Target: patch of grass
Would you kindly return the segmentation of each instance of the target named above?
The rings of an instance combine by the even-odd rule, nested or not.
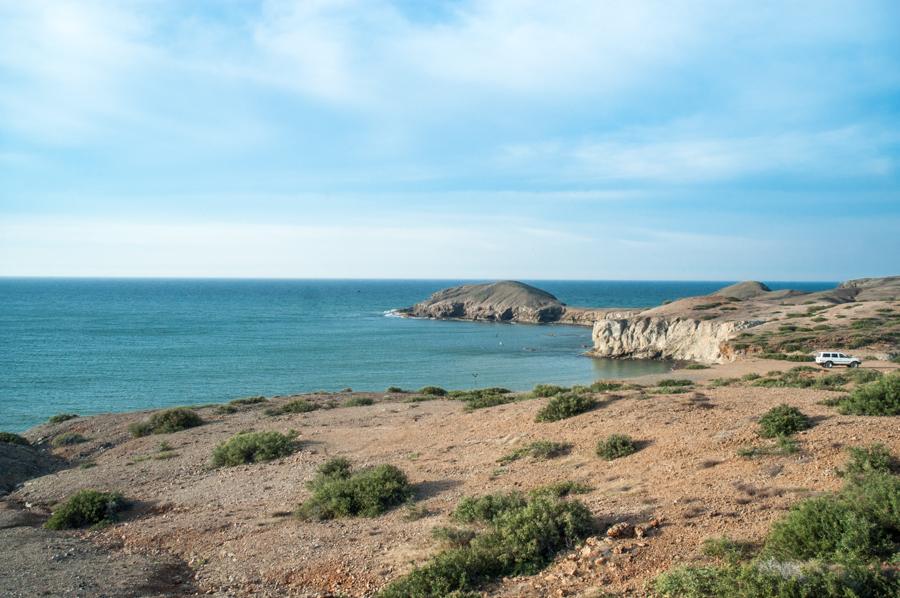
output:
[[[843,475],[856,476],[864,476],[873,473],[889,473],[898,471],[898,461],[886,446],[880,443],[870,445],[866,447],[848,447],[850,458],[842,471]]]
[[[255,396],[253,397],[249,397],[236,399],[229,402],[229,405],[242,406],[261,404],[262,403],[266,403],[267,399],[263,396]]]
[[[843,414],[877,416],[895,416],[900,415],[900,374],[895,373],[886,375],[875,381],[857,387],[846,397],[840,400],[837,407],[839,412]]]
[[[286,414],[295,414],[308,413],[320,409],[322,405],[303,399],[297,399],[276,407],[270,408],[264,411],[267,415],[274,416]]]
[[[422,505],[418,505],[408,500],[403,517],[408,522],[420,520],[428,516],[430,512]]]
[[[613,434],[607,438],[599,441],[596,448],[596,452],[598,456],[609,461],[627,456],[637,452],[638,448],[637,444],[628,435]]]
[[[440,397],[445,396],[449,393],[445,389],[435,386],[425,386],[418,391],[419,393],[424,395],[431,396]]]
[[[814,356],[806,354],[790,354],[779,352],[766,352],[759,355],[759,357],[766,359],[800,362],[814,362]]]
[[[214,467],[233,466],[268,461],[289,455],[297,448],[293,437],[274,431],[264,432],[242,432],[219,444],[213,451],[212,462]]]
[[[67,413],[61,413],[51,416],[48,420],[48,424],[57,424],[79,417],[77,414]]]
[[[795,453],[799,451],[799,445],[797,441],[787,436],[779,436],[773,445],[748,447],[740,449],[736,452],[739,456],[747,458],[754,458],[762,456],[787,456]]]
[[[698,363],[694,363],[686,366],[682,369],[689,370],[701,370],[710,369],[710,366],[703,364]]]
[[[72,496],[63,504],[56,509],[44,525],[46,529],[56,530],[81,528],[115,521],[118,513],[125,507],[124,499],[121,494],[91,490],[82,490]]]
[[[31,443],[25,438],[17,434],[8,432],[0,432],[0,443],[15,444],[25,446],[30,446]]]
[[[468,528],[464,528],[445,526],[441,526],[432,529],[431,533],[432,538],[447,546],[457,548],[468,546],[471,541],[476,537],[476,532]]]
[[[896,595],[896,581],[887,573],[871,570],[861,566],[834,568],[814,563],[786,564],[780,569],[777,563],[766,566],[755,564],[730,565],[723,567],[682,567],[660,575],[652,585],[657,594],[666,598],[890,598]]]
[[[567,454],[573,446],[569,443],[554,442],[546,440],[538,440],[519,448],[497,460],[504,465],[526,457],[530,457],[537,461],[550,459]]]
[[[367,397],[352,397],[344,402],[342,406],[348,407],[369,406],[375,403],[374,399]]]
[[[352,516],[374,517],[382,514],[392,508],[412,499],[413,491],[405,474],[395,466],[385,464],[359,470],[354,472],[349,461],[340,457],[328,461],[320,467],[317,476],[308,484],[313,493],[310,498],[299,506],[295,513],[299,517],[305,519],[324,520]]]
[[[686,379],[663,379],[658,382],[657,386],[665,388],[668,387],[686,387],[694,385],[693,381]]]
[[[71,432],[65,432],[54,437],[50,444],[55,447],[69,446],[86,442],[89,439],[79,433]]]
[[[710,381],[710,386],[714,388],[731,386],[740,382],[740,379],[735,377],[730,377],[728,378],[715,378]]]
[[[591,392],[604,392],[621,389],[623,387],[623,383],[617,382],[613,382],[600,380],[594,382],[589,388]]]
[[[448,549],[435,556],[426,564],[391,584],[378,595],[382,598],[440,598],[454,596],[476,596],[471,592],[487,582],[504,576],[531,575],[548,565],[558,552],[570,547],[593,531],[590,511],[578,501],[565,501],[543,495],[527,499],[523,496],[510,500],[508,495],[500,495],[506,497],[498,500],[487,500],[493,505],[503,504],[502,508],[490,511],[490,516],[477,519],[489,525],[487,531],[472,538],[464,545]]]
[[[540,409],[535,418],[536,422],[552,422],[575,416],[588,411],[596,407],[597,401],[591,397],[583,394],[568,392],[568,393],[556,395],[550,398],[545,406]]]
[[[516,401],[516,396],[512,394],[509,389],[497,387],[478,389],[463,391],[450,391],[449,396],[454,399],[462,401],[466,403],[466,411],[471,411],[484,408],[487,408]]]
[[[535,397],[543,398],[552,397],[560,394],[569,391],[569,388],[554,385],[544,384],[539,384],[534,387],[531,394]]]
[[[529,496],[534,496],[547,495],[558,498],[561,498],[572,495],[588,493],[593,489],[589,486],[582,483],[567,480],[547,485],[541,486],[529,492]]]
[[[693,309],[698,310],[707,310],[716,308],[724,304],[721,303],[708,303],[706,304],[700,304],[696,305]]]
[[[751,558],[755,554],[754,546],[750,543],[736,541],[726,537],[706,539],[703,543],[701,550],[704,555],[708,557],[722,560],[734,564]]]
[[[391,394],[401,394],[409,392],[400,387],[395,386],[391,386],[386,389],[386,393]]]
[[[797,409],[785,404],[773,408],[764,414],[759,420],[760,430],[760,435],[764,438],[771,438],[784,436],[788,436],[801,430],[808,429],[812,424],[809,418]]]
[[[153,414],[148,420],[133,423],[129,427],[130,433],[135,437],[140,437],[155,434],[171,433],[195,427],[204,424],[202,418],[192,410],[185,408],[175,408]]]

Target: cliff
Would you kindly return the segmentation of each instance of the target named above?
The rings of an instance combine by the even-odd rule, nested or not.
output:
[[[592,334],[594,346],[592,354],[596,356],[618,358],[666,358],[707,362],[721,362],[727,353],[726,342],[739,332],[764,323],[760,320],[722,321],[705,321],[688,318],[672,317],[640,317],[598,320],[594,324]]]

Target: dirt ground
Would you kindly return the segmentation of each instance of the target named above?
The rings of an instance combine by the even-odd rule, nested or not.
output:
[[[560,557],[543,572],[532,577],[505,579],[485,589],[485,595],[498,597],[591,596],[600,591],[629,596],[644,596],[647,582],[672,565],[698,558],[703,539],[722,535],[757,542],[793,502],[815,493],[837,489],[843,483],[837,472],[846,459],[846,446],[880,442],[900,454],[900,427],[896,418],[843,416],[819,402],[837,393],[822,390],[708,386],[709,379],[792,368],[795,363],[752,360],[631,380],[649,386],[662,377],[692,378],[699,385],[687,393],[660,395],[636,390],[598,394],[599,409],[555,423],[535,423],[534,416],[547,399],[529,400],[466,413],[458,401],[400,402],[401,396],[368,395],[379,401],[372,406],[344,407],[293,415],[266,416],[262,404],[221,416],[211,407],[199,409],[206,425],[173,434],[131,438],[126,427],[147,413],[105,415],[36,428],[26,434],[33,441],[66,431],[80,432],[90,441],[52,451],[73,465],[28,481],[0,501],[0,595],[140,596],[209,594],[220,596],[369,596],[438,550],[430,529],[449,523],[449,514],[462,496],[531,488],[567,479],[588,484],[593,490],[579,497],[598,519],[598,536]],[[407,472],[426,516],[413,520],[405,507],[379,517],[303,523],[289,514],[309,494],[305,486],[322,462],[338,454],[360,466],[391,462]],[[97,531],[49,532],[39,528],[55,503],[84,488],[120,491],[135,503],[119,523]],[[270,463],[215,469],[208,465],[214,446],[238,432],[246,430],[298,430],[302,448],[291,456]],[[814,427],[797,435],[802,450],[790,456],[738,457],[737,449],[765,443],[755,434],[758,416],[782,402],[795,406],[814,419]],[[496,461],[520,445],[541,439],[573,443],[569,455],[543,462],[520,460],[501,468]],[[608,463],[593,453],[597,440],[613,433],[628,433],[643,446],[636,454]],[[618,521],[641,525],[647,531],[640,538],[606,539],[601,532]],[[177,456],[157,460],[161,442],[167,443]],[[871,365],[887,370],[898,366],[880,361]],[[338,402],[350,395],[331,395]]]

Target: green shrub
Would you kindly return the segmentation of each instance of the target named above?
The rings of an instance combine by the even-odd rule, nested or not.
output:
[[[895,373],[886,375],[875,381],[854,388],[850,395],[839,402],[838,411],[843,414],[878,416],[895,416],[900,415],[900,374]]]
[[[117,493],[100,492],[93,490],[82,490],[69,498],[66,502],[55,510],[44,525],[46,529],[56,530],[80,528],[115,521],[118,512],[124,508],[124,501],[122,496]]]
[[[289,455],[297,448],[293,437],[274,431],[265,432],[245,432],[237,434],[228,440],[219,444],[213,451],[212,462],[215,467],[232,466],[268,461]]]
[[[514,492],[512,493],[501,493],[485,495],[478,497],[465,497],[461,499],[453,513],[454,518],[465,523],[473,523],[477,522],[490,523],[502,513],[524,507],[527,502],[522,493]]]
[[[47,422],[51,424],[56,424],[60,423],[79,417],[77,414],[65,413],[61,413],[50,417]]]
[[[475,538],[476,534],[473,530],[465,528],[461,528],[443,526],[432,529],[431,534],[434,539],[446,545],[453,547],[462,547],[466,546]]]
[[[567,454],[571,449],[572,445],[569,443],[563,443],[544,440],[539,440],[519,448],[512,452],[500,458],[498,462],[502,464],[507,464],[522,458],[529,457],[535,460],[546,460]]]
[[[722,560],[734,564],[752,557],[754,553],[754,549],[752,544],[745,542],[739,542],[726,537],[710,538],[704,541],[701,550],[705,556]]]
[[[698,363],[694,363],[686,366],[682,369],[689,370],[701,370],[710,369],[710,366],[703,364]]]
[[[739,382],[740,382],[740,378],[730,377],[728,378],[715,378],[710,381],[710,385],[715,388],[720,387],[727,386],[731,386]]]
[[[664,388],[669,387],[685,387],[694,385],[693,381],[686,379],[663,379],[658,382],[657,386]]]
[[[50,444],[54,447],[59,447],[73,445],[85,442],[89,440],[81,434],[73,432],[66,432],[53,438]]]
[[[858,476],[867,475],[873,473],[889,473],[898,470],[898,462],[886,446],[882,444],[874,444],[867,447],[848,447],[850,458],[843,471],[844,475]]]
[[[155,434],[171,433],[195,427],[204,423],[200,416],[190,409],[182,408],[175,408],[155,413],[147,420],[130,424],[129,430],[133,436],[140,437]]]
[[[469,390],[465,391],[450,391],[449,396],[456,400],[464,401],[466,404],[466,411],[472,411],[478,409],[491,407],[516,401],[515,395],[512,395],[509,389],[497,387]]]
[[[589,486],[580,482],[568,481],[563,481],[539,487],[529,492],[530,496],[548,495],[553,497],[560,498],[572,495],[588,493],[593,489]]]
[[[14,444],[26,446],[30,446],[30,442],[25,438],[17,434],[12,433],[8,432],[0,432],[0,443]]]
[[[760,355],[761,358],[767,359],[800,362],[810,362],[814,361],[814,356],[805,354],[790,354],[775,352],[767,352]]]
[[[386,389],[386,393],[391,394],[397,394],[406,393],[407,391],[400,387],[395,386],[391,386]]]
[[[343,406],[347,407],[368,406],[372,405],[375,403],[374,399],[367,397],[352,397],[344,402]]]
[[[607,460],[612,460],[630,455],[636,452],[638,448],[636,444],[629,436],[625,435],[613,434],[607,438],[598,442],[596,449],[597,455]]]
[[[554,396],[570,390],[568,388],[555,385],[539,384],[534,387],[532,394],[534,397],[545,398]]]
[[[741,380],[744,381],[753,381],[761,378],[761,375],[757,373],[749,373],[742,376],[741,375]]]
[[[431,396],[445,396],[448,394],[446,390],[440,387],[434,386],[426,386],[417,391],[421,394]]]
[[[299,518],[321,520],[350,516],[375,517],[411,499],[413,492],[405,474],[395,466],[386,464],[363,469],[356,472],[352,470],[349,461],[343,458],[335,458],[323,465],[309,486],[312,491],[312,496],[297,508],[296,514]]]
[[[240,406],[249,405],[253,405],[267,402],[267,399],[263,396],[257,396],[253,397],[242,398],[236,399],[229,402],[230,405]]]
[[[592,392],[604,392],[621,389],[623,386],[623,384],[619,382],[612,382],[600,380],[593,383],[588,389]]]
[[[597,404],[596,400],[587,395],[568,392],[568,393],[556,395],[550,398],[545,406],[539,410],[536,416],[536,422],[551,422],[575,416],[593,409]]]
[[[858,566],[837,569],[813,563],[788,566],[781,570],[774,566],[767,566],[756,563],[721,567],[682,567],[656,577],[653,586],[658,595],[668,598],[893,598],[898,588],[896,578],[887,573]]]
[[[547,496],[539,496],[526,500],[519,495],[519,500],[508,501],[508,507],[492,514],[487,531],[469,540],[467,544],[441,552],[423,566],[391,584],[378,595],[382,598],[441,598],[453,596],[476,596],[470,592],[489,580],[505,576],[532,575],[549,564],[558,552],[570,547],[593,530],[590,513],[582,503],[561,500]]]
[[[788,436],[798,431],[809,428],[812,424],[808,417],[797,409],[786,404],[782,404],[770,410],[761,417],[759,421],[760,429],[760,436],[767,438],[772,438],[780,436]]]
[[[305,399],[296,399],[280,406],[271,408],[266,410],[265,413],[269,415],[298,414],[311,412],[321,408],[319,404],[314,403]]]

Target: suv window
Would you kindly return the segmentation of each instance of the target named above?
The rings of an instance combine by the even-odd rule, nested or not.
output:
[[[839,358],[845,358],[846,356],[842,353],[838,353],[836,356]]]

